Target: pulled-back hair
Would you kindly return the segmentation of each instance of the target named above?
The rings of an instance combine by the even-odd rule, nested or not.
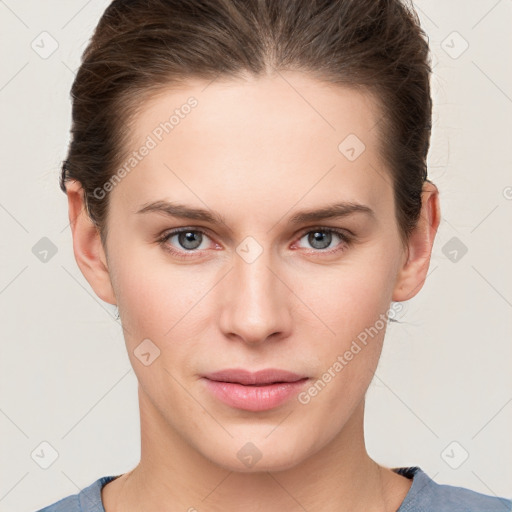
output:
[[[395,211],[402,242],[406,242],[419,217],[423,182],[428,178],[426,160],[430,142],[432,107],[430,92],[430,62],[428,42],[413,7],[400,0],[115,0],[106,9],[82,57],[82,62],[72,86],[72,118],[71,139],[67,156],[62,166],[60,185],[63,191],[68,178],[78,180],[84,189],[87,213],[97,226],[105,242],[108,195],[101,199],[94,192],[111,178],[126,154],[132,120],[144,101],[155,93],[188,80],[270,75],[287,70],[305,72],[322,81],[353,88],[372,95],[379,106],[378,127],[379,151],[394,189]]]

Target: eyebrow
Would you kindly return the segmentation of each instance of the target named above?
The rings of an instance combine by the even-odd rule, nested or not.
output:
[[[135,213],[139,214],[155,212],[178,218],[193,220],[198,220],[213,224],[226,224],[224,217],[218,213],[211,210],[197,208],[174,202],[159,200],[144,205]],[[369,206],[353,202],[338,202],[320,208],[300,211],[294,214],[288,221],[292,224],[301,224],[309,222],[315,222],[328,219],[342,218],[357,213],[362,213],[372,218],[375,218],[375,213]]]

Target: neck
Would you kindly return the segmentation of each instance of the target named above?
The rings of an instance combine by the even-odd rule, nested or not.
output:
[[[129,512],[137,510],[158,510],[163,512],[207,510],[213,512],[242,509],[247,512],[264,511],[268,512],[319,510],[325,512],[396,511],[410,487],[410,481],[375,463],[367,454],[364,441],[364,399],[355,409],[349,420],[335,438],[317,451],[291,468],[279,471],[235,472],[216,465],[183,440],[179,433],[171,429],[139,386],[139,402],[141,414],[141,460],[137,467],[103,487],[102,497],[106,512]]]

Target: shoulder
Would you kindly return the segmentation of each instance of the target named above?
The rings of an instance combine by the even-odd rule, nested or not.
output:
[[[117,477],[118,476],[105,476],[98,479],[88,486],[83,489],[78,493],[64,498],[37,511],[38,512],[105,512],[104,509],[101,498],[101,490],[103,486]]]
[[[424,512],[428,511],[443,512],[512,512],[512,500],[505,498],[487,495],[465,488],[437,483],[418,467],[417,466],[406,468],[396,468],[392,470],[414,480],[409,492],[397,512]]]

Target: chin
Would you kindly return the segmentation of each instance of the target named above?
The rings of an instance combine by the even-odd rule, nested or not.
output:
[[[227,444],[219,444],[215,453],[203,454],[215,464],[227,470],[240,473],[252,473],[284,471],[293,468],[306,458],[304,439],[300,436],[295,440],[290,436],[281,435],[271,439],[275,432],[268,437],[268,430],[260,436],[244,436],[240,438],[230,439]]]

